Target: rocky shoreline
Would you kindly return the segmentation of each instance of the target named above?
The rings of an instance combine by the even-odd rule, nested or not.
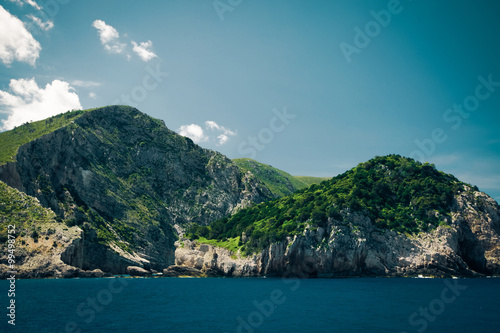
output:
[[[439,227],[431,232],[414,235],[407,235],[387,230],[376,229],[368,217],[355,213],[349,214],[341,221],[329,219],[326,228],[306,229],[303,234],[290,237],[284,242],[272,244],[261,252],[246,256],[218,247],[182,238],[175,243],[175,264],[156,271],[145,261],[132,260],[136,254],[126,254],[131,258],[122,263],[131,262],[125,269],[113,269],[111,263],[104,265],[109,271],[96,268],[86,269],[66,264],[63,259],[70,253],[93,254],[92,249],[81,249],[85,241],[70,241],[68,231],[59,231],[49,236],[31,253],[25,253],[18,273],[18,278],[35,278],[108,277],[112,274],[127,274],[131,276],[159,276],[174,277],[182,276],[205,277],[288,277],[311,278],[368,277],[483,277],[500,275],[500,241],[499,237],[500,217],[495,201],[483,193],[477,191],[461,193],[455,197],[451,225]],[[65,240],[64,246],[47,249],[52,239]],[[117,257],[125,261],[124,255],[114,254],[99,259],[116,262]],[[7,278],[7,266],[3,263],[0,267],[0,278]]]

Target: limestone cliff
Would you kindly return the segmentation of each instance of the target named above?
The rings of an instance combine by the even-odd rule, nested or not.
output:
[[[429,232],[422,232],[417,235],[410,235],[393,231],[376,229],[369,217],[356,213],[345,213],[342,219],[337,220],[329,218],[325,228],[306,228],[303,234],[288,238],[282,242],[272,244],[260,252],[249,256],[243,256],[225,249],[185,239],[177,242],[176,265],[195,268],[201,271],[222,276],[288,276],[311,277],[360,276],[467,276],[500,275],[500,212],[497,202],[483,193],[467,189],[454,197],[450,225],[441,226]]]
[[[6,185],[0,181],[0,215],[1,219],[0,230],[0,278],[5,278],[9,276],[8,271],[16,271],[16,278],[27,278],[93,276],[102,276],[106,275],[100,270],[87,271],[66,264],[61,260],[61,256],[75,240],[82,239],[82,230],[76,226],[70,227],[63,223],[56,221],[56,214],[50,209],[41,206],[38,200]]]

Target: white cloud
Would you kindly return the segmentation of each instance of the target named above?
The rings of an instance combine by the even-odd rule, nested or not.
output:
[[[196,143],[211,141],[215,142],[218,145],[223,145],[228,142],[231,136],[237,135],[237,133],[220,125],[213,121],[205,121],[205,130],[200,126],[196,124],[184,125],[180,127],[177,131],[180,135],[186,136],[190,138]]]
[[[43,9],[33,0],[24,0],[25,2],[33,7],[38,10],[39,10]]]
[[[101,83],[93,81],[74,80],[74,81],[71,82],[72,87],[73,86],[85,88],[97,87],[101,85]]]
[[[127,45],[119,40],[130,39],[126,33],[121,38],[119,32],[113,27],[107,24],[102,20],[95,20],[91,25],[98,30],[101,43],[107,51],[111,53],[124,54],[127,60],[130,61],[132,57]],[[132,51],[142,60],[146,62],[158,57],[153,50],[153,42],[149,40],[145,42],[138,43],[133,40],[129,42],[132,44]]]
[[[236,136],[237,133],[220,125],[213,121],[206,121],[205,124],[207,129],[211,130],[213,132],[217,132],[221,134],[217,135],[217,140],[216,140],[218,145],[222,145],[228,142],[230,136]]]
[[[179,134],[188,137],[194,141],[192,142],[198,143],[208,141],[209,138],[205,135],[204,131],[199,125],[195,124],[192,124],[188,125],[183,125],[177,130]]]
[[[44,31],[48,31],[54,27],[54,25],[53,21],[49,20],[45,22],[43,22],[40,18],[30,14],[31,15],[27,15],[27,16],[33,23],[34,24],[42,30]]]
[[[37,1],[31,0],[22,0],[24,1],[18,0],[9,0],[10,2],[15,3],[21,7],[26,3],[38,10],[39,10],[43,9],[35,2]]]
[[[217,124],[216,122],[212,121],[206,121],[205,123],[207,128],[213,130],[215,130],[223,132],[224,134],[233,135],[233,137],[237,133],[233,131]]]
[[[151,49],[153,45],[152,41],[148,40],[147,42],[141,42],[139,45],[134,41],[131,42],[133,46],[133,50],[142,60],[146,62],[158,56],[151,50]]]
[[[215,122],[213,121],[206,121],[205,123],[207,128],[210,129],[219,129],[219,125]]]
[[[25,4],[20,0],[9,0],[10,2],[15,3],[20,6],[22,6]]]
[[[224,134],[221,134],[217,136],[219,146],[220,145],[222,145],[226,143],[229,139],[229,137],[228,136]]]
[[[40,43],[34,39],[32,35],[25,27],[22,21],[12,15],[1,6],[0,7],[0,59],[5,65],[9,66],[14,61],[26,62],[34,66],[39,54],[41,47]]]
[[[109,25],[107,25],[104,21],[100,20],[95,20],[92,25],[94,27],[98,30],[101,42],[107,51],[111,53],[116,53],[120,54],[125,50],[126,44],[119,42],[119,34],[117,30],[113,27]]]
[[[55,80],[45,86],[45,88],[40,88],[37,84],[34,78],[30,79],[11,79],[9,86],[10,92],[0,90],[0,113],[8,113],[8,118],[2,121],[1,129],[6,130],[11,129],[26,122],[40,120],[73,109],[82,109],[78,96],[68,82]]]
[[[120,35],[118,31],[113,27],[107,24],[102,20],[95,20],[92,25],[94,27],[97,29],[99,34],[101,43],[102,43],[107,51],[111,53],[125,54],[127,60],[131,60],[132,57],[129,53],[131,52],[125,52],[127,49],[127,44],[120,42]],[[132,47],[132,51],[142,60],[146,62],[158,57],[152,49],[153,47],[153,42],[149,39],[148,41],[139,43],[131,40]],[[123,35],[127,40],[129,35],[125,34]]]
[[[89,98],[94,99],[98,98],[97,97],[96,93],[94,92],[90,92],[89,94]]]

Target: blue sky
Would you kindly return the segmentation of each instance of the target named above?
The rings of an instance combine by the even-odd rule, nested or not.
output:
[[[500,4],[496,1],[323,1],[215,0],[184,1],[2,0],[0,11],[0,123],[3,130],[29,120],[39,119],[74,108],[88,108],[112,104],[131,104],[147,114],[164,120],[169,128],[191,137],[204,147],[220,151],[231,158],[250,157],[296,175],[333,176],[375,156],[395,153],[435,163],[438,169],[454,174],[460,179],[475,185],[500,201],[500,43]]]

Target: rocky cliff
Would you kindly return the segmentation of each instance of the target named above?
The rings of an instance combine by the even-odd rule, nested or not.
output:
[[[0,252],[0,278],[5,278],[9,276],[8,271],[15,271],[18,278],[68,277],[85,276],[105,276],[106,274],[98,269],[89,271],[66,264],[61,260],[61,256],[75,240],[82,239],[82,230],[76,226],[70,227],[56,220],[57,216],[51,209],[43,207],[37,199],[10,187],[0,181],[0,241],[2,245]],[[8,247],[9,241],[12,246]]]
[[[353,168],[338,176],[282,198],[257,205],[215,222],[208,227],[193,226],[186,233],[187,240],[179,244],[175,254],[177,264],[225,275],[248,276],[271,275],[339,276],[362,275],[380,276],[445,275],[472,276],[500,274],[500,208],[497,202],[473,186],[463,183],[453,176],[438,170],[433,165],[397,155],[378,156]]]
[[[388,230],[377,229],[369,217],[356,213],[345,213],[344,218],[340,220],[329,218],[325,228],[306,228],[302,234],[289,237],[283,242],[273,243],[258,253],[246,256],[222,248],[185,239],[177,242],[176,265],[194,268],[204,272],[221,276],[289,276],[312,277],[365,276],[469,276],[500,275],[500,217],[498,204],[484,193],[468,189],[454,197],[450,225],[440,226],[432,231],[411,235]]]
[[[251,174],[243,172],[230,160],[221,154],[195,145],[190,139],[179,135],[167,128],[162,121],[150,117],[133,108],[124,106],[111,106],[87,111],[58,116],[59,128],[46,132],[40,131],[40,127],[50,127],[54,120],[48,120],[22,126],[2,136],[4,146],[21,136],[38,131],[44,134],[18,147],[10,162],[0,165],[0,179],[10,186],[38,200],[41,205],[55,213],[56,221],[71,228],[75,227],[81,231],[70,237],[59,257],[65,264],[85,270],[99,269],[110,273],[126,273],[128,265],[160,270],[174,263],[174,243],[177,238],[175,227],[180,229],[191,223],[206,225],[254,202],[261,202],[275,196]],[[37,249],[32,248],[33,256]],[[60,121],[66,117],[66,123]]]
[[[71,112],[39,122],[30,123],[0,134],[0,278],[8,271],[8,225],[16,225],[16,267],[20,277],[65,277],[125,274],[147,275],[164,270],[166,276],[186,275],[203,276],[411,276],[420,274],[438,276],[476,276],[500,274],[500,210],[498,203],[477,189],[437,170],[434,166],[395,155],[377,157],[333,178],[300,190],[278,199],[280,192],[290,176],[266,166],[256,165],[265,175],[260,177],[218,153],[202,148],[167,128],[162,121],[152,118],[131,107],[111,106],[92,110]]]

